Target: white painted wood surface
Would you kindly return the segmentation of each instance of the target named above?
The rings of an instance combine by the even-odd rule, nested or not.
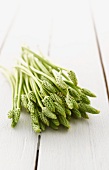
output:
[[[71,120],[71,128],[67,131],[61,128],[59,131],[54,131],[48,128],[41,136],[39,152],[38,170],[68,170],[72,169],[77,170],[108,170],[109,168],[108,154],[109,150],[109,121],[108,116],[109,108],[105,85],[101,67],[99,59],[97,46],[90,13],[89,6],[87,0],[79,1],[81,0],[74,1],[70,0],[66,1],[50,0],[25,0],[21,2],[19,14],[11,30],[0,57],[0,63],[10,69],[16,62],[16,58],[18,58],[20,54],[20,46],[26,44],[36,50],[38,45],[46,56],[48,52],[49,41],[51,41],[50,57],[52,61],[64,67],[72,69],[76,72],[80,86],[86,87],[93,91],[97,94],[97,98],[92,100],[92,105],[101,110],[100,115],[90,115],[90,120]],[[38,135],[32,131],[30,118],[28,114],[22,113],[18,126],[14,130],[10,126],[10,122],[7,117],[7,113],[11,106],[11,89],[6,79],[0,73],[0,123],[0,169],[5,170],[9,169],[12,170],[34,170],[37,145]]]
[[[109,10],[108,8],[109,4],[108,0],[104,0],[98,1],[99,0],[94,1],[92,0],[91,2],[91,6],[93,15],[95,22],[97,32],[98,36],[99,43],[100,45],[101,53],[103,61],[104,67],[105,65],[105,70],[107,78],[108,88],[109,90],[109,23],[108,18],[109,14]]]
[[[75,70],[78,77],[80,86],[86,87],[94,91],[97,95],[97,99],[92,100],[93,105],[101,110],[100,115],[90,115],[89,114],[90,118],[87,122],[86,120],[82,121],[72,120],[71,124],[71,128],[67,131],[61,129],[58,132],[51,130],[42,134],[41,139],[40,150],[39,155],[38,170],[44,170],[42,169],[51,170],[68,170],[72,169],[77,170],[108,170],[109,168],[108,154],[109,148],[109,135],[108,137],[109,129],[109,118],[108,120],[109,107],[107,98],[102,70],[99,59],[97,47],[93,27],[89,7],[87,1],[82,1],[78,0],[76,1],[65,1],[61,3],[57,3],[56,14],[54,18],[53,32],[52,43],[51,56],[54,62],[68,68]]]
[[[8,31],[11,29],[12,23],[14,20],[14,16],[16,16],[19,8],[19,4],[18,0],[8,0],[10,1],[6,0],[0,0],[0,47],[4,41],[4,39]]]

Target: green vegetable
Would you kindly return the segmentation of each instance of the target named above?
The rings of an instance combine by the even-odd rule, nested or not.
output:
[[[78,83],[76,75],[73,71],[69,70],[71,71],[68,71],[68,75],[69,79],[73,82],[76,87]]]
[[[78,81],[75,72],[59,66],[55,65],[45,58],[37,54],[28,48],[22,47],[22,53],[20,58],[16,65],[13,73],[12,73],[4,67],[0,65],[0,70],[5,76],[8,80],[11,86],[12,90],[12,107],[8,114],[8,118],[12,120],[11,126],[14,127],[16,126],[20,118],[22,108],[23,106],[30,115],[32,127],[35,132],[39,133],[46,130],[47,125],[48,126],[53,129],[58,130],[60,125],[62,125],[65,127],[70,128],[70,122],[71,118],[79,118],[90,119],[87,113],[98,114],[100,111],[91,106],[91,102],[89,97],[96,97],[96,95],[89,90],[78,86]]]
[[[81,118],[81,114],[79,110],[75,109],[73,109],[72,112],[73,116],[77,118]]]

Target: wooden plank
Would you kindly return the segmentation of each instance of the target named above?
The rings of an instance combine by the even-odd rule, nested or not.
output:
[[[14,0],[7,1],[9,0],[3,0],[5,1],[0,0],[0,49],[0,51],[2,47],[1,46],[3,46],[4,40],[6,38],[7,34],[9,31],[13,23],[14,19],[15,16],[19,7],[19,5],[18,0],[14,1]]]
[[[87,1],[82,1],[79,0],[75,1],[61,1],[55,2],[54,11],[57,11],[54,14],[54,23],[52,40],[51,49],[51,57],[52,61],[60,65],[69,69],[73,69],[76,73],[79,80],[79,86],[86,87],[93,91],[97,94],[97,99],[92,99],[92,105],[100,109],[101,111],[100,115],[89,115],[90,119],[88,120],[71,120],[71,128],[67,131],[61,128],[59,131],[54,131],[49,129],[41,135],[41,140],[39,153],[38,170],[44,170],[42,169],[53,170],[64,170],[68,169],[81,170],[97,170],[95,169],[103,170],[109,168],[108,153],[109,147],[108,142],[109,144],[109,121],[108,117],[109,109],[106,91],[105,86],[104,79],[100,62],[98,54],[98,51],[93,28],[89,7]]]
[[[108,18],[109,14],[108,5],[108,1],[106,0],[101,0],[100,2],[97,0],[95,1],[91,0],[91,4],[93,17],[95,21],[95,25],[97,34],[100,47],[101,51],[101,55],[106,76],[108,87],[108,94],[109,92],[109,50],[108,46],[109,42],[109,25]]]
[[[35,166],[36,153],[37,149],[38,135],[33,132],[31,125],[30,116],[22,111],[21,117],[19,123],[15,129],[10,128],[10,122],[8,118],[7,117],[7,113],[10,108],[11,104],[11,92],[10,87],[8,83],[4,77],[0,73],[0,92],[1,96],[0,101],[0,123],[1,121],[0,128],[0,169],[7,170],[5,169],[28,170],[33,170]],[[16,62],[16,58],[18,58],[20,54],[21,46],[25,44],[36,49],[37,49],[38,44],[40,46],[44,53],[47,53],[48,42],[49,32],[49,23],[51,20],[51,16],[49,15],[49,11],[47,12],[47,8],[45,8],[49,5],[47,4],[42,1],[38,1],[32,0],[33,1],[28,0],[30,1],[22,1],[20,11],[18,16],[3,49],[0,59],[0,64],[10,69],[14,66]]]

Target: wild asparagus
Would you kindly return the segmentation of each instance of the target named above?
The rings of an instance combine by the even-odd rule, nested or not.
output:
[[[82,88],[78,86],[78,81],[75,72],[62,67],[56,65],[51,62],[42,56],[37,54],[28,48],[22,47],[22,54],[15,67],[15,72],[11,73],[4,67],[0,66],[0,70],[6,77],[10,83],[12,88],[12,109],[8,113],[8,118],[12,119],[12,127],[16,126],[19,120],[22,107],[26,108],[27,112],[30,114],[32,125],[33,130],[38,133],[43,132],[46,128],[46,126],[50,126],[53,129],[57,130],[61,124],[62,125],[70,129],[70,118],[81,118],[88,119],[89,117],[87,113],[98,114],[100,111],[91,106],[91,102],[89,97],[96,97],[96,95],[86,88]]]

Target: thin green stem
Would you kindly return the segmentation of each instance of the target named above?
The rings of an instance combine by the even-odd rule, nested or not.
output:
[[[63,72],[61,74],[66,80],[70,80],[69,79]]]
[[[39,96],[39,92],[38,88],[33,79],[30,79],[32,87],[36,97],[38,103],[41,108],[43,108],[43,105],[41,101]]]
[[[14,91],[15,83],[14,76],[10,75],[11,76],[12,86],[12,109],[14,109],[14,95],[15,89]]]
[[[28,100],[29,101],[31,100],[29,99],[27,90],[25,84],[23,86],[24,93],[25,93]]]
[[[18,94],[18,90],[19,80],[19,73],[17,69],[15,71],[16,75],[15,76],[16,81],[15,88],[15,98]]]
[[[11,79],[14,86],[15,88],[15,79],[14,75],[10,74]]]
[[[23,76],[21,71],[20,70],[19,78],[20,78],[19,82],[18,93],[18,97],[17,104],[17,108],[20,108],[21,99],[21,95],[23,82]]]
[[[29,79],[27,75],[25,75],[25,82],[28,92],[32,91],[30,89],[29,83]]]

